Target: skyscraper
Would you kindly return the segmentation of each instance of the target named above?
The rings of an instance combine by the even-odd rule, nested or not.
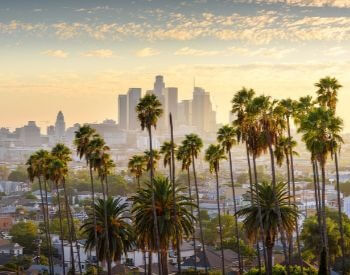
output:
[[[177,116],[178,120],[178,124],[185,125],[191,125],[192,119],[192,101],[190,100],[182,100],[178,105],[178,112]]]
[[[164,95],[163,94],[165,86],[164,80],[163,76],[159,75],[157,75],[154,83],[154,87],[153,91],[156,96],[160,98],[162,98],[160,97]]]
[[[41,139],[40,128],[37,126],[35,121],[29,121],[28,124],[21,128],[16,129],[19,130],[19,137],[24,146],[40,146],[41,144]]]
[[[118,123],[119,129],[127,129],[127,119],[128,115],[127,104],[127,95],[121,94],[122,95],[118,95]]]
[[[140,100],[141,96],[141,88],[129,88],[127,95],[127,110],[128,114],[127,119],[127,129],[130,130],[136,130],[140,128],[140,126],[137,117],[136,111],[136,107]]]
[[[165,89],[165,94],[167,111],[172,114],[173,120],[175,122],[177,122],[178,118],[177,116],[178,112],[178,88],[174,87],[169,87]]]
[[[56,142],[64,142],[65,134],[66,125],[65,123],[64,116],[62,112],[63,111],[59,111],[57,115],[55,126],[55,134]]]
[[[165,85],[163,76],[159,75],[157,75],[155,79],[153,92],[157,97],[162,105],[163,113],[163,114],[159,119],[157,128],[162,131],[166,130],[167,128],[168,123],[167,117],[168,119],[168,114],[167,103],[165,97]]]
[[[211,132],[215,131],[216,125],[216,114],[212,108],[212,104],[210,98],[210,93],[205,91],[203,88],[198,87],[194,87],[193,95],[192,108],[192,124],[197,127],[200,132]]]

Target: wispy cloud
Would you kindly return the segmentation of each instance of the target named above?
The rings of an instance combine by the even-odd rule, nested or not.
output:
[[[253,57],[262,57],[277,58],[281,58],[295,51],[295,49],[293,48],[278,48],[274,47],[270,48],[265,47],[256,49],[247,48],[239,47],[229,47],[227,53],[228,55],[232,54],[236,54],[244,56]]]
[[[338,47],[333,47],[326,50],[324,52],[325,55],[335,57],[347,54],[350,52],[344,48],[340,46],[336,46]]]
[[[148,47],[146,48],[141,49],[136,52],[136,56],[141,57],[149,57],[158,55],[161,53],[158,50],[151,48]]]
[[[222,52],[215,50],[205,50],[195,49],[187,47],[184,47],[178,50],[174,53],[175,55],[192,56],[214,56],[219,54]]]
[[[96,49],[98,50],[93,50],[87,51],[82,53],[82,56],[88,57],[92,57],[107,58],[116,57],[116,56],[112,50],[108,49]]]
[[[254,0],[250,2],[261,3],[267,3],[272,4],[279,3],[296,6],[318,7],[337,7],[339,8],[350,7],[350,2],[347,0]],[[242,0],[234,0],[234,2],[242,2]]]
[[[66,52],[62,50],[49,50],[41,52],[41,54],[52,57],[60,58],[64,58],[68,57],[69,54]]]

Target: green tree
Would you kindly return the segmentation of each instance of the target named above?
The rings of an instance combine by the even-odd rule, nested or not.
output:
[[[132,212],[134,217],[135,231],[136,235],[139,239],[140,243],[152,251],[157,251],[157,244],[153,234],[154,228],[152,203],[152,197],[154,196],[155,203],[157,206],[157,214],[159,226],[160,245],[162,266],[162,275],[168,275],[168,255],[169,245],[173,244],[174,247],[176,243],[176,232],[178,232],[179,240],[181,243],[183,239],[191,236],[193,232],[193,224],[194,218],[187,208],[193,204],[188,198],[180,193],[184,190],[176,187],[175,194],[175,203],[173,199],[173,194],[172,185],[167,178],[162,177],[158,177],[154,179],[153,185],[148,183],[145,188],[141,188],[132,198],[133,204]],[[174,220],[174,203],[176,207],[176,215]]]
[[[9,233],[12,237],[12,242],[17,243],[22,246],[24,247],[24,253],[26,254],[30,254],[34,252],[32,251],[35,251],[37,246],[36,243],[38,232],[38,228],[34,223],[29,221],[30,222],[19,222],[15,224],[14,224]]]
[[[296,208],[293,204],[289,205],[289,200],[288,191],[284,183],[279,183],[274,186],[265,182],[258,185],[258,187],[251,195],[255,203],[241,209],[237,213],[237,215],[244,218],[243,225],[248,238],[253,241],[257,239],[260,230],[264,230],[265,242],[268,258],[267,273],[272,275],[272,259],[273,249],[276,238],[281,226],[289,236],[295,229],[295,221],[298,216],[298,212]],[[261,228],[261,224],[258,218],[259,214],[259,210],[257,206],[256,200],[259,200],[261,204],[261,213],[263,220],[263,227]],[[279,204],[280,214],[282,219],[279,218],[279,214],[275,204]]]
[[[19,182],[26,182],[28,181],[28,177],[26,172],[26,168],[23,166],[18,166],[16,169],[16,170],[10,172],[7,179],[10,181]]]

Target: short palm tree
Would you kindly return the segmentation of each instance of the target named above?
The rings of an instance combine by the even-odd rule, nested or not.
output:
[[[191,155],[191,161],[193,172],[196,194],[197,213],[198,217],[200,232],[200,237],[202,245],[202,248],[204,256],[205,272],[208,273],[208,267],[206,251],[203,233],[202,222],[199,204],[200,203],[199,198],[199,192],[198,187],[196,170],[195,161],[197,158],[203,146],[203,143],[201,139],[198,135],[194,134],[190,134],[185,136],[185,140],[182,142],[182,146],[186,148],[184,149],[189,151]]]
[[[129,159],[128,166],[129,171],[134,175],[137,181],[138,188],[140,188],[140,179],[143,174],[146,170],[147,165],[147,161],[144,155],[134,155]]]
[[[94,206],[95,210],[95,218],[96,216],[98,238],[95,237],[95,219],[93,214],[91,211],[81,228],[83,232],[87,237],[85,248],[86,250],[90,250],[94,249],[98,251],[99,261],[107,261],[109,257],[114,261],[119,261],[122,255],[127,253],[132,247],[134,243],[134,233],[132,227],[128,222],[129,217],[127,216],[128,210],[128,204],[122,202],[120,198],[116,199],[110,197],[105,200],[101,199],[97,199]],[[108,217],[107,229],[105,223],[105,216]],[[110,238],[106,239],[106,231],[108,232]],[[110,244],[107,244],[108,240]],[[106,210],[107,215],[105,213]]]
[[[342,86],[338,81],[337,79],[333,77],[327,76],[328,77],[321,78],[315,85],[318,89],[316,92],[318,97],[317,98],[318,103],[323,107],[327,107],[335,112],[338,99],[337,97],[338,91]]]
[[[155,170],[155,167],[156,169],[158,165],[158,161],[159,161],[161,157],[159,151],[155,149],[156,150],[152,150],[152,154],[151,155],[151,151],[148,150],[144,151],[144,157],[146,161],[147,164],[146,169],[147,167],[147,171],[151,171],[151,169]],[[151,160],[152,158],[152,162]]]
[[[221,252],[222,274],[225,274],[225,265],[224,250],[223,246],[222,227],[221,218],[220,203],[219,182],[218,171],[219,173],[219,164],[221,160],[225,160],[226,158],[225,153],[225,149],[223,148],[219,145],[215,145],[211,144],[207,149],[205,153],[205,159],[209,164],[209,170],[211,173],[215,173],[216,182],[217,204],[218,216],[219,226],[220,244]]]
[[[176,215],[174,220],[174,211],[173,190],[171,182],[167,178],[161,177],[156,177],[153,182],[153,186],[149,183],[146,184],[145,188],[141,188],[132,198],[133,204],[132,211],[134,218],[135,233],[144,245],[148,247],[151,250],[157,250],[157,244],[153,234],[154,229],[152,201],[154,196],[159,227],[160,246],[162,267],[162,275],[168,275],[168,258],[167,258],[169,246],[172,243],[174,248],[177,240],[176,233],[178,231],[179,240],[181,243],[183,239],[191,236],[194,230],[193,226],[194,218],[188,210],[188,207],[193,205],[192,204],[188,197],[181,195],[182,189],[176,187],[175,194]]]
[[[148,133],[149,137],[149,161],[150,181],[151,185],[153,184],[154,172],[154,153],[152,141],[152,127],[156,128],[158,120],[162,116],[163,112],[162,106],[156,95],[152,94],[148,94],[141,98],[136,108],[136,111],[140,125],[142,130],[146,129]],[[156,210],[155,202],[153,195],[152,204],[153,212],[154,232],[156,243],[156,248],[158,251],[158,270],[160,275],[162,274],[162,270],[160,260],[161,260],[159,248],[160,248],[160,239],[158,230],[158,226]]]
[[[165,141],[161,146],[160,150],[160,154],[164,155],[163,156],[163,164],[166,169],[167,165],[169,168],[169,179],[173,178],[172,177],[172,168],[171,157],[172,147],[173,147],[171,142],[167,141]],[[175,150],[176,146],[176,144],[174,147]]]
[[[253,204],[241,209],[237,212],[237,216],[244,218],[243,225],[248,238],[252,241],[256,240],[259,236],[259,231],[263,230],[265,234],[265,243],[268,257],[267,272],[268,274],[272,274],[272,257],[274,244],[281,226],[282,226],[285,232],[289,235],[295,230],[295,223],[298,217],[298,213],[297,208],[289,204],[289,200],[288,191],[285,183],[277,183],[276,186],[264,182],[259,184],[257,190],[254,190],[252,196],[255,202],[259,200],[261,207],[261,211],[263,219],[263,225],[262,229],[258,218],[259,210],[256,203]],[[275,205],[279,204],[280,214],[277,211]],[[281,214],[282,219],[278,218]],[[281,219],[283,223],[279,223]]]
[[[237,211],[236,199],[235,190],[233,177],[232,160],[231,149],[236,143],[236,131],[234,127],[228,125],[224,125],[218,130],[217,135],[217,140],[228,155],[229,156],[230,174],[231,183],[233,199],[234,211],[235,214]],[[235,216],[235,234],[237,242],[239,271],[240,271],[241,275],[243,272],[243,268],[241,259],[240,246],[240,240],[239,233],[237,216]]]

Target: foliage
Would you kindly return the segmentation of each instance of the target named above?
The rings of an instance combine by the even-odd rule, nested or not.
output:
[[[299,266],[290,266],[290,275],[316,275],[317,273],[317,271],[315,269],[311,268],[303,268],[303,274]],[[287,271],[286,271],[285,267],[277,264],[273,268],[272,274],[275,275],[287,275]],[[256,268],[254,268],[249,271],[244,274],[246,275],[260,275],[259,270]],[[261,275],[265,275],[266,273],[264,269],[263,268]]]
[[[58,217],[54,218],[50,221],[50,232],[56,234],[60,235],[60,221]],[[67,221],[66,216],[63,212],[62,215],[64,218],[62,218],[62,223],[63,235],[64,239],[68,240],[69,238],[69,234],[68,225]],[[75,231],[77,233],[77,237],[79,238],[82,237],[82,233],[80,230],[80,228],[81,224],[79,220],[75,219],[74,221]]]
[[[34,253],[32,252],[36,250],[37,244],[36,246],[36,241],[38,237],[38,228],[33,222],[29,221],[27,222],[20,222],[14,225],[13,226],[10,231],[10,235],[12,236],[12,241],[24,247],[24,254],[28,253],[29,254]]]
[[[27,269],[31,266],[32,262],[32,258],[31,256],[21,255],[20,256],[16,256],[12,257],[8,263],[4,265],[6,266],[5,267],[15,270],[23,270]]]
[[[8,177],[9,182],[10,181],[19,182],[24,182],[28,181],[28,178],[26,168],[23,166],[18,166],[15,171],[10,172],[10,173]]]

